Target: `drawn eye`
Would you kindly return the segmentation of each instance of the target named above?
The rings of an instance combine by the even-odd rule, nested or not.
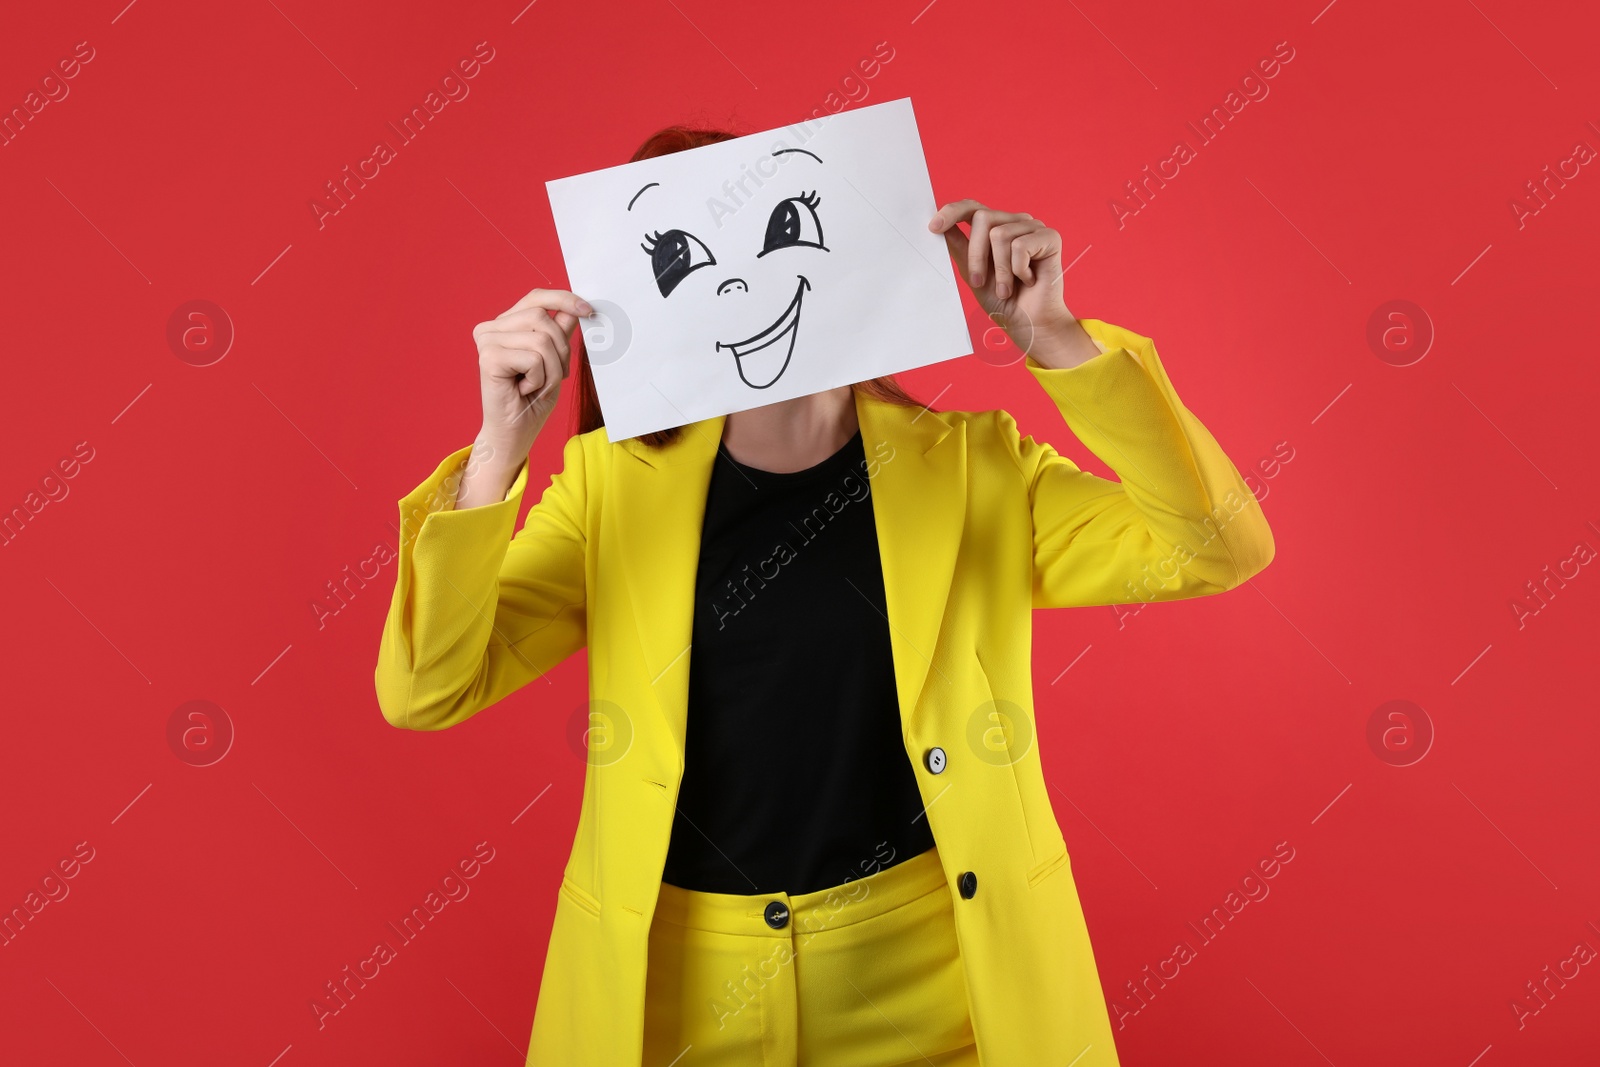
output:
[[[768,221],[763,249],[757,258],[778,249],[799,246],[813,247],[828,250],[823,243],[822,227],[816,210],[821,198],[814,192],[785,200],[776,205]]]
[[[658,231],[653,235],[647,235],[642,247],[651,257],[653,272],[662,296],[667,297],[682,280],[695,270],[717,262],[705,244],[691,234],[678,229],[671,229],[664,234]]]

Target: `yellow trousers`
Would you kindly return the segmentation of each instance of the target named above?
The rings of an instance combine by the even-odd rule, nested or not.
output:
[[[968,1010],[967,991],[954,926],[952,897],[935,848],[840,886],[793,896],[782,893],[751,895],[702,893],[663,883],[649,935],[643,1066],[650,1067],[888,1067],[902,1064],[941,1067],[975,1067],[978,1063]]]

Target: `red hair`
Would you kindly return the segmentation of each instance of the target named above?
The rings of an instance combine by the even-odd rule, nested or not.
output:
[[[648,137],[628,161],[633,162],[725,141],[743,135],[723,129],[674,125],[662,129]],[[603,427],[604,421],[580,330],[575,336],[575,359],[570,372],[576,392],[574,407],[575,432],[581,434]],[[856,392],[878,400],[910,406],[924,406],[905,391],[892,376],[883,376],[856,383],[852,387]],[[653,447],[665,446],[675,440],[683,430],[681,426],[640,435],[639,440]]]

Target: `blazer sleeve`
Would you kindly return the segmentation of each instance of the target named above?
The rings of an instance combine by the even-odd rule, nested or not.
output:
[[[458,511],[454,507],[460,473],[471,452],[471,445],[450,454],[428,478],[399,501],[401,529],[396,584],[380,642],[374,685],[383,715],[393,727],[434,731],[455,725],[549,671],[586,643],[586,489],[582,441],[575,435],[564,446],[563,466],[529,512],[521,529],[512,536],[529,473],[525,462],[504,500]]]
[[[1047,392],[1078,439],[1117,474],[1115,481],[1083,471],[1049,444],[1018,436],[1014,419],[1001,412],[1004,434],[1028,488],[1033,522],[1033,604],[1038,607],[1086,606],[1184,599],[1233,589],[1268,565],[1274,554],[1274,539],[1257,499],[1207,428],[1181,403],[1149,338],[1093,318],[1078,320],[1103,351],[1071,368],[1048,368],[1027,357],[1024,363]]]

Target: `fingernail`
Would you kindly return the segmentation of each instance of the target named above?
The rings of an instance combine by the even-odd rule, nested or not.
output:
[[[590,315],[594,313],[593,307],[586,301],[580,301],[578,305],[580,312],[584,315]]]
[[[975,271],[971,275],[971,281],[973,286],[977,287],[982,285],[983,281],[981,272]]]

